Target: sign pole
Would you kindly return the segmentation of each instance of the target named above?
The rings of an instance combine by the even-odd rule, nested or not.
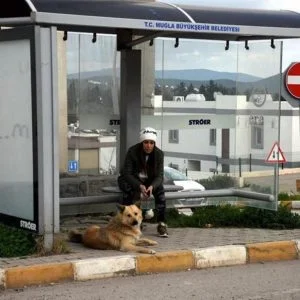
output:
[[[279,164],[277,163],[275,163],[274,168],[274,188],[275,204],[275,211],[279,210],[278,209],[278,198],[279,182],[279,166],[278,168]]]
[[[273,163],[274,165],[274,191],[273,191],[275,199],[275,209],[277,212],[278,207],[278,203],[279,183],[279,163],[283,163],[286,162],[286,159],[280,147],[277,142],[275,142],[272,147],[270,152],[266,160],[267,163]]]
[[[281,106],[282,88],[282,84],[283,80],[282,75],[282,61],[283,47],[283,43],[281,40],[280,45],[280,67],[279,65],[280,71],[280,75],[279,94],[279,100],[278,119],[278,143],[280,143],[280,139],[281,121]],[[286,160],[280,148],[280,146],[277,152],[277,162],[275,165],[275,175],[274,173],[275,179],[275,187],[274,191],[275,199],[275,211],[278,211],[278,203],[279,183],[279,156],[280,152],[282,157],[283,155],[283,160]]]

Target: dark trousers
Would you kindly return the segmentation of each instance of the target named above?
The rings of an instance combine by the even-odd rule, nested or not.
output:
[[[155,208],[157,215],[157,222],[165,222],[165,216],[166,204],[165,193],[163,185],[161,185],[153,191],[153,195],[155,200]],[[126,189],[126,191],[123,191],[122,203],[120,204],[126,205],[130,205],[135,203],[135,202],[140,200],[140,191],[136,191],[132,189]]]

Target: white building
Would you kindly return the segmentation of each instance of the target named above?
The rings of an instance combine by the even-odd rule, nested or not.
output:
[[[286,168],[300,167],[300,147],[299,130],[300,124],[299,107],[292,107],[287,101],[273,101],[272,95],[252,95],[248,101],[245,95],[232,96],[217,94],[215,101],[167,101],[162,101],[160,96],[155,96],[154,104],[156,116],[161,119],[162,129],[161,146],[165,153],[165,164],[183,170],[202,172],[222,172],[236,174],[243,172],[273,169],[274,165],[266,161],[275,142],[279,141],[279,145],[287,162],[282,165]]]
[[[68,136],[68,157],[69,161],[78,161],[78,168],[74,172],[84,172],[87,174],[109,174],[113,173],[116,169],[116,135],[112,133],[104,132],[100,132],[94,133],[86,131],[77,133],[69,131]]]

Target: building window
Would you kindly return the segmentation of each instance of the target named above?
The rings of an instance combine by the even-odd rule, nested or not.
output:
[[[191,171],[201,171],[201,161],[195,160],[188,160],[188,170]]]
[[[212,146],[216,146],[216,129],[210,129],[210,145]]]
[[[179,143],[179,130],[169,130],[169,143]]]
[[[264,147],[264,137],[263,126],[255,125],[254,124],[251,128],[251,148],[254,149],[263,149]]]

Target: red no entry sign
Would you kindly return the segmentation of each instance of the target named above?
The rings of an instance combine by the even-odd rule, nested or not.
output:
[[[300,99],[300,63],[298,62],[291,64],[286,73],[285,81],[285,85],[287,90],[294,98],[299,99]]]

